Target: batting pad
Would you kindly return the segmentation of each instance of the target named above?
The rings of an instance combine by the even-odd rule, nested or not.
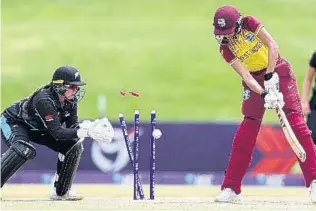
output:
[[[34,147],[29,143],[25,141],[21,140],[18,140],[13,143],[12,144],[10,148],[2,155],[1,160],[1,188],[13,174],[18,171],[19,168],[22,167],[24,163],[28,160],[29,160],[33,159],[36,155],[36,151]]]
[[[83,150],[83,146],[81,142],[80,144],[76,145],[68,151],[64,157],[59,175],[57,177],[58,180],[56,186],[56,191],[57,195],[62,196],[66,194],[70,189],[73,182],[74,176],[76,172],[80,162],[81,157]],[[59,160],[62,161],[62,159]]]

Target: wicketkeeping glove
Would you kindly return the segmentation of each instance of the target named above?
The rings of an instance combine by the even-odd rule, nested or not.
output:
[[[93,122],[90,124],[83,124],[81,128],[79,130],[78,128],[77,134],[79,138],[88,137],[89,137],[101,143],[111,143],[114,137],[114,130],[111,124],[107,118],[101,118],[103,119],[98,119]]]

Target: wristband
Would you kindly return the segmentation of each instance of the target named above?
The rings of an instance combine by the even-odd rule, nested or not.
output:
[[[273,75],[273,72],[268,72],[270,73],[266,73],[264,76],[264,80],[266,81],[271,79]]]
[[[265,90],[264,90],[261,95],[262,98],[266,98],[264,97],[269,93]]]

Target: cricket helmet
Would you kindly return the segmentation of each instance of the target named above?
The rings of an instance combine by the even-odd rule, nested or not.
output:
[[[84,96],[85,92],[85,90],[81,88],[82,86],[86,85],[86,83],[81,81],[81,77],[79,72],[75,67],[69,66],[61,66],[56,69],[53,75],[51,85],[52,83],[53,90],[58,94],[64,96],[65,93],[67,88],[70,88],[76,90],[76,91],[73,98],[71,99],[67,99],[66,97],[67,100],[73,102],[77,102],[81,100]]]
[[[230,35],[236,35],[240,33],[242,24],[242,17],[240,13],[237,9],[236,7],[230,5],[226,5],[217,9],[214,16],[213,20],[214,32],[215,37],[220,44],[226,44],[222,42],[228,38],[225,36]]]

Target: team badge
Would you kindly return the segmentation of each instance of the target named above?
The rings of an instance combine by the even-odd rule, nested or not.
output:
[[[250,32],[248,33],[247,33],[245,37],[246,41],[251,42],[253,42],[255,40],[255,36],[254,33]]]
[[[250,90],[246,90],[248,89],[244,90],[243,97],[243,101],[245,101],[249,99],[250,97]]]
[[[79,76],[79,72],[76,72],[75,75],[75,79]]]
[[[225,19],[221,18],[219,20],[218,18],[218,23],[219,27],[223,28],[224,27],[226,26],[226,22]]]

